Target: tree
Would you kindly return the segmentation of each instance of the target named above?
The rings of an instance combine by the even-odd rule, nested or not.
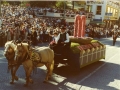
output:
[[[30,2],[28,1],[21,1],[21,6],[25,7],[29,7],[30,6]]]
[[[54,7],[56,3],[56,1],[30,1],[30,4],[33,8],[34,6],[41,7]]]
[[[9,5],[9,2],[5,1],[0,2],[4,5]]]
[[[33,7],[46,7],[47,6],[46,1],[30,1],[30,5]]]
[[[56,7],[59,8],[63,9],[66,8],[67,8],[67,6],[66,1],[57,1],[56,3]]]

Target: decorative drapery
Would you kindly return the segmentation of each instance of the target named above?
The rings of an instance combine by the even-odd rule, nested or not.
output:
[[[86,16],[85,15],[81,15],[77,14],[75,17],[74,24],[74,37],[84,37],[85,35],[85,28],[86,20]]]

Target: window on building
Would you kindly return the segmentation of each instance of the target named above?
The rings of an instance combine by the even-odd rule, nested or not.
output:
[[[116,17],[118,14],[118,10],[116,10],[115,15]]]
[[[107,13],[110,13],[110,7],[107,8]]]
[[[96,15],[101,15],[101,12],[102,6],[97,6],[96,11]]]
[[[111,8],[111,12],[110,13],[114,12],[113,11],[113,8]]]
[[[114,8],[113,15],[114,17],[115,15],[115,10]]]
[[[87,12],[91,12],[92,10],[92,5],[87,5]]]

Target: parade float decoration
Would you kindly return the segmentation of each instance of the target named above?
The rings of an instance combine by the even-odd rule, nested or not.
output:
[[[97,40],[93,40],[93,38],[89,37],[80,38],[76,38],[72,36],[70,38],[71,43],[71,47],[70,48],[72,52],[70,55],[71,59],[71,65],[75,65],[77,68],[81,68],[88,65],[98,61],[102,59],[105,59],[106,47],[106,46],[99,41]]]
[[[70,48],[72,52],[69,56],[70,56],[71,60],[70,59],[71,65],[77,66],[75,67],[80,68],[81,68],[88,65],[98,61],[102,59],[105,59],[106,47],[106,46],[99,41],[97,40],[92,39],[94,38],[89,37],[85,37],[85,23],[86,19],[85,15],[81,15],[77,14],[75,17],[74,26],[74,35],[69,37],[70,38],[71,46]]]
[[[99,41],[97,40],[92,39],[94,38],[89,37],[85,37],[85,29],[86,21],[86,17],[85,15],[81,15],[77,14],[75,17],[74,26],[74,32],[73,36],[69,36],[70,42],[70,47],[67,51],[67,55],[66,56],[61,55],[63,54],[56,53],[54,50],[55,55],[54,59],[55,61],[55,65],[58,65],[58,62],[61,63],[61,61],[65,59],[66,60],[67,58],[68,63],[69,66],[74,67],[74,68],[79,70],[81,68],[93,63],[98,61],[102,59],[105,59],[106,47],[106,46]],[[61,51],[65,52],[64,50]],[[67,57],[65,58],[63,57]]]

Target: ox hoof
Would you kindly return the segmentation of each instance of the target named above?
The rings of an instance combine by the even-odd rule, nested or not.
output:
[[[11,81],[10,84],[14,84],[15,83]]]
[[[27,87],[28,85],[29,84],[24,84],[24,87]]]
[[[48,80],[52,79],[51,78],[51,77],[52,76],[48,77]]]
[[[47,81],[43,81],[43,83],[47,83]]]
[[[18,77],[16,75],[15,80],[18,81]]]
[[[28,81],[32,84],[34,83],[33,80]]]

